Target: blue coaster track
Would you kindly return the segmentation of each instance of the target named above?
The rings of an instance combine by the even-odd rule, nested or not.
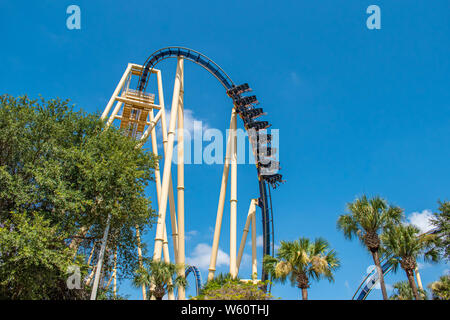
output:
[[[152,70],[160,62],[169,58],[173,58],[182,57],[199,65],[205,69],[215,77],[224,87],[228,96],[233,100],[233,104],[241,118],[244,122],[244,126],[247,131],[253,129],[257,132],[256,139],[252,140],[253,150],[257,150],[255,155],[260,194],[258,205],[261,209],[262,213],[263,237],[263,254],[274,256],[274,238],[272,200],[271,199],[270,187],[275,188],[279,183],[283,182],[281,174],[277,173],[280,165],[274,161],[263,159],[259,151],[262,145],[267,145],[265,155],[272,156],[273,151],[270,146],[271,138],[270,134],[262,134],[258,132],[270,126],[267,121],[254,121],[255,118],[263,115],[262,108],[255,108],[254,105],[258,103],[256,96],[245,96],[244,93],[251,91],[247,83],[236,86],[229,76],[213,61],[204,55],[192,49],[181,47],[167,47],[158,50],[151,54],[144,63],[144,69],[140,77],[137,90],[141,91],[145,91],[149,82],[148,80]],[[263,267],[261,279],[263,281],[267,280],[268,275]]]

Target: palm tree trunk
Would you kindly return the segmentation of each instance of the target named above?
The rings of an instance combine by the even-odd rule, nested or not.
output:
[[[372,252],[373,259],[376,266],[377,271],[379,278],[382,295],[384,300],[388,300],[385,283],[384,281],[384,277],[381,266],[378,254],[378,250]]]
[[[418,292],[415,282],[414,275],[414,271],[412,270],[405,270],[409,283],[413,292],[414,296],[416,300],[421,300],[419,295]]]
[[[303,288],[301,289],[302,291],[302,300],[308,300],[308,295],[307,288]]]

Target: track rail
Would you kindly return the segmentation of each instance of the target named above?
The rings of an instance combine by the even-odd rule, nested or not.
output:
[[[192,49],[181,47],[166,47],[153,52],[147,59],[144,64],[144,69],[139,79],[137,90],[142,91],[146,90],[151,72],[160,61],[170,58],[182,57],[199,65],[205,69],[215,77],[223,86],[226,90],[227,95],[233,100],[233,103],[241,118],[244,122],[244,126],[247,131],[253,129],[257,131],[256,139],[249,139],[251,144],[256,153],[255,158],[259,184],[260,197],[258,203],[262,213],[263,235],[263,254],[274,256],[273,229],[273,216],[271,196],[267,189],[271,187],[275,188],[279,183],[283,182],[281,174],[271,172],[267,170],[267,162],[264,162],[259,152],[263,145],[268,145],[264,150],[270,149],[270,140],[268,135],[259,134],[259,130],[265,129],[269,126],[267,121],[254,121],[253,119],[263,114],[261,108],[254,108],[254,104],[258,103],[256,96],[244,96],[243,93],[250,91],[247,83],[237,87],[224,70],[208,57]],[[267,280],[267,274],[263,267],[261,280]]]

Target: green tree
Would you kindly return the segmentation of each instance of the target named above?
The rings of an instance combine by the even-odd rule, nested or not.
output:
[[[154,296],[158,300],[162,300],[166,293],[172,293],[175,288],[183,287],[183,288],[187,286],[187,282],[186,278],[178,275],[177,274],[180,268],[184,266],[178,266],[172,263],[167,263],[163,261],[148,259],[144,259],[144,265],[137,270],[133,282],[134,286],[137,287],[145,286],[150,294],[150,296]]]
[[[204,285],[201,290],[199,295],[191,299],[196,300],[268,300],[272,299],[272,296],[261,289],[266,285],[262,282],[253,283],[252,281],[244,281],[238,278],[232,278],[230,274],[219,274]]]
[[[43,218],[58,238],[62,236],[74,259],[90,251],[91,247],[102,238],[107,216],[111,214],[111,231],[108,240],[107,256],[104,263],[106,274],[112,267],[112,261],[109,257],[117,248],[118,254],[119,278],[133,274],[137,264],[137,252],[136,225],[143,234],[153,221],[155,214],[151,207],[151,201],[145,194],[145,189],[152,180],[156,160],[152,153],[138,147],[138,142],[112,127],[107,130],[97,114],[87,114],[81,111],[75,111],[68,105],[68,101],[57,99],[46,100],[42,98],[33,100],[26,97],[17,98],[4,94],[0,99],[0,225],[15,225],[12,215],[17,214],[28,216],[27,221],[32,221],[36,215]],[[2,254],[0,263],[13,267],[6,259]],[[17,299],[22,296],[12,293]],[[96,263],[96,255],[91,262]],[[6,270],[5,274],[15,270]],[[0,284],[6,279],[2,278]]]
[[[352,203],[348,203],[347,206],[349,213],[339,216],[337,223],[337,228],[343,232],[345,237],[351,240],[356,236],[367,248],[370,251],[380,279],[380,284],[384,301],[388,299],[384,278],[381,267],[379,254],[380,242],[379,233],[383,231],[386,227],[392,224],[398,223],[402,220],[403,214],[403,210],[399,207],[387,205],[387,201],[379,197],[374,197],[370,200],[364,195],[358,198]]]
[[[291,242],[281,241],[281,245],[276,254],[276,258],[266,255],[263,260],[264,267],[272,276],[275,281],[279,281],[284,284],[288,278],[293,286],[296,285],[302,292],[302,299],[307,301],[308,295],[308,289],[310,286],[310,280],[319,280],[324,278],[330,281],[334,281],[333,272],[341,265],[335,251],[330,249],[329,243],[324,238],[318,238],[313,241],[303,237],[299,239]]]
[[[86,267],[79,255],[74,263],[72,253],[64,241],[64,234],[57,231],[55,227],[51,227],[49,222],[39,214],[13,213],[0,227],[0,299],[79,299],[88,298],[88,293],[85,289],[75,290],[69,290],[66,281],[68,277],[69,266],[75,265],[81,268],[80,273],[81,277],[86,274]]]
[[[439,280],[432,283],[428,286],[431,290],[432,292],[433,300],[450,300],[450,276],[448,275],[442,275]]]
[[[420,236],[420,230],[416,227],[412,225],[393,225],[387,228],[381,237],[383,248],[387,255],[391,256],[390,261],[395,272],[399,264],[405,272],[414,296],[417,301],[421,298],[415,282],[414,275],[414,270],[416,269],[417,259],[423,256],[425,259],[436,262],[438,259],[437,252],[430,248],[433,241],[433,236],[429,235],[424,235]]]
[[[433,217],[430,222],[439,230],[436,241],[436,248],[440,253],[441,256],[448,261],[450,261],[450,204],[449,200],[444,202],[439,202],[440,205],[437,213],[434,213]]]
[[[414,294],[409,282],[405,281],[401,281],[399,282],[398,282],[393,285],[394,293],[390,296],[390,300],[413,300],[414,298]],[[426,300],[427,299],[427,295],[425,291],[423,290],[418,289],[420,295],[422,300]]]

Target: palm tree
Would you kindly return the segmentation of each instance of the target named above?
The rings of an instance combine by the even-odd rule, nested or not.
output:
[[[398,282],[393,285],[394,293],[395,294],[391,295],[390,300],[413,300],[414,298],[414,294],[411,288],[411,287],[407,281],[401,281],[399,282]],[[419,289],[419,291],[421,295],[423,300],[426,300],[427,296],[425,291]]]
[[[369,200],[364,194],[361,198],[357,198],[353,203],[348,203],[347,206],[349,213],[339,216],[337,223],[337,228],[343,232],[345,237],[351,240],[356,235],[367,248],[371,254],[379,276],[382,293],[384,301],[388,299],[383,273],[381,267],[379,254],[380,242],[379,233],[383,231],[388,225],[400,222],[403,216],[403,210],[398,207],[388,205],[385,200],[377,196]]]
[[[281,246],[277,251],[276,258],[266,255],[263,260],[264,267],[272,276],[274,280],[284,284],[288,276],[292,285],[296,285],[302,292],[302,299],[307,301],[308,295],[308,289],[310,286],[310,279],[317,280],[324,278],[334,282],[333,272],[341,265],[335,251],[330,249],[329,244],[324,238],[318,238],[313,241],[303,237],[298,240],[291,242],[281,241]]]
[[[443,258],[450,262],[450,201],[440,202],[439,200],[439,205],[438,212],[434,214],[430,222],[436,227],[437,231],[436,244],[436,248],[439,252],[442,258]]]
[[[394,271],[396,271],[399,264],[405,272],[416,300],[420,300],[419,293],[415,283],[414,274],[417,264],[417,259],[422,256],[424,256],[425,260],[438,261],[438,255],[436,250],[430,248],[433,242],[434,238],[432,235],[424,235],[420,236],[420,230],[416,227],[412,225],[401,225],[393,225],[387,228],[381,237],[383,248],[387,255],[392,256],[390,260]]]
[[[450,300],[450,275],[443,275],[445,276],[441,276],[439,280],[432,283],[428,286],[431,289],[433,297],[433,300]]]
[[[151,260],[148,259],[145,261],[146,267],[140,267],[136,272],[133,282],[134,286],[139,288],[143,285],[149,288],[150,296],[154,296],[157,300],[161,300],[165,294],[173,292],[174,288],[184,287],[185,288],[187,284],[185,277],[180,276],[176,276],[178,271],[183,266],[177,266],[171,263],[167,263],[163,261]]]

